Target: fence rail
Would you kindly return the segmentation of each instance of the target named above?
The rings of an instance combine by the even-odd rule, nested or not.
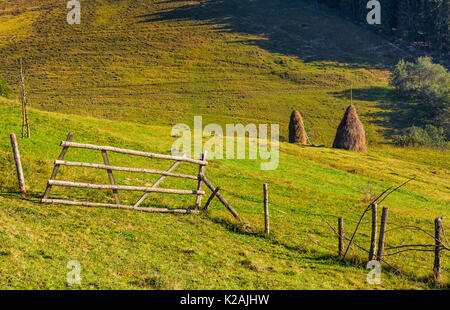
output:
[[[117,153],[132,155],[151,158],[180,161],[183,162],[188,162],[204,166],[208,165],[207,161],[202,160],[198,160],[185,157],[176,156],[159,154],[152,153],[132,150],[119,148],[108,146],[101,146],[90,144],[75,143],[68,141],[62,141],[60,145],[64,147],[80,148],[87,149],[102,151],[109,151]]]
[[[42,203],[55,204],[61,204],[77,206],[96,207],[104,207],[120,209],[134,210],[147,212],[162,213],[185,213],[190,214],[188,213],[198,214],[200,210],[190,209],[180,209],[158,208],[153,208],[137,207],[125,205],[110,204],[104,203],[84,202],[74,201],[59,199],[42,199]]]
[[[166,171],[157,170],[140,168],[120,167],[107,165],[88,163],[80,162],[76,162],[56,160],[54,165],[59,165],[77,167],[81,167],[101,169],[107,170],[120,171],[129,172],[144,173],[155,174],[174,177],[190,179],[194,180],[198,180],[198,176],[184,174],[174,173]]]
[[[144,187],[134,186],[112,185],[95,184],[65,181],[49,180],[48,184],[54,186],[70,187],[79,188],[93,189],[106,190],[115,190],[132,191],[151,192],[172,194],[189,195],[204,195],[205,191],[189,190],[170,189],[162,188]]]

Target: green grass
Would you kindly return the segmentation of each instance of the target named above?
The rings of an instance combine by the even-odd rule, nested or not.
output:
[[[18,85],[17,63],[18,57],[24,57],[27,69],[28,100],[36,108],[52,111],[148,124],[173,124],[179,122],[192,123],[193,115],[204,115],[205,121],[223,124],[232,122],[281,123],[281,135],[287,138],[287,120],[294,107],[303,114],[309,135],[315,144],[331,144],[335,129],[349,101],[351,86],[355,92],[355,103],[370,135],[370,142],[382,142],[386,139],[385,112],[393,108],[385,104],[391,97],[390,92],[381,92],[374,98],[371,91],[387,87],[388,69],[404,53],[398,51],[381,38],[351,23],[329,13],[315,11],[309,3],[299,1],[284,7],[272,1],[261,0],[256,3],[248,1],[227,1],[225,6],[218,1],[144,1],[122,1],[118,4],[103,0],[83,4],[82,25],[67,25],[65,6],[46,0],[36,9],[37,3],[29,1],[30,5],[15,7],[13,3],[1,18],[7,20],[1,35],[0,53],[8,56],[0,58],[0,75],[5,76],[12,85]],[[9,25],[20,25],[21,33]]]
[[[344,216],[346,232],[352,230],[370,195],[412,176],[418,177],[385,201],[390,210],[389,229],[401,225],[417,225],[432,233],[434,217],[448,213],[449,190],[447,152],[416,149],[402,149],[387,146],[362,154],[319,147],[302,147],[281,143],[280,168],[273,171],[259,171],[259,161],[243,160],[213,160],[205,171],[214,184],[222,186],[222,192],[243,218],[244,224],[237,223],[218,201],[214,201],[209,213],[198,215],[169,215],[97,208],[43,205],[39,201],[52,168],[52,162],[60,153],[59,141],[64,139],[69,129],[75,132],[74,141],[118,146],[168,154],[172,141],[169,126],[148,126],[31,110],[30,116],[33,126],[33,138],[19,141],[30,195],[22,196],[17,192],[13,161],[7,136],[10,131],[20,132],[20,105],[4,101],[1,105],[0,142],[0,222],[0,288],[66,289],[66,263],[76,258],[82,265],[82,289],[314,289],[372,289],[366,282],[365,253],[352,248],[348,261],[341,263],[336,256],[337,240],[318,214],[322,214],[329,223],[336,227],[336,216]],[[431,281],[433,253],[412,252],[389,259],[391,263],[408,273],[408,277],[397,275],[385,266],[381,289],[436,288]],[[107,172],[94,170],[63,167],[58,178],[72,181],[107,183]],[[96,201],[113,201],[110,192],[78,191],[53,188],[51,197]],[[387,244],[392,245],[411,243],[429,243],[433,240],[419,232],[388,231]],[[194,198],[153,194],[146,206],[190,207]],[[111,154],[112,164],[138,167],[168,167],[171,163]],[[271,237],[263,237],[262,186],[264,182],[270,183]],[[65,159],[101,163],[101,155],[94,151],[70,149]],[[140,185],[155,180],[140,174],[115,173],[119,184]],[[356,241],[368,248],[369,224],[366,218]],[[169,178],[163,182],[164,187],[193,188],[196,182],[182,182]],[[137,201],[138,196],[120,194],[124,204]],[[184,164],[179,171],[195,174],[195,167]],[[450,268],[450,261],[444,255],[444,268]],[[444,272],[444,284],[448,282],[448,273]]]
[[[433,255],[427,252],[412,252],[389,258],[390,262],[408,274],[402,277],[383,265],[382,285],[373,287],[366,283],[366,254],[353,247],[345,263],[336,258],[337,240],[320,215],[336,228],[337,216],[344,216],[346,234],[351,232],[372,195],[414,176],[415,180],[391,196],[384,204],[389,207],[389,229],[401,225],[417,225],[432,233],[434,217],[448,214],[450,194],[448,151],[389,146],[390,133],[411,121],[388,87],[389,69],[404,54],[379,37],[331,13],[315,11],[308,2],[228,1],[226,7],[218,1],[94,1],[83,3],[82,25],[67,26],[65,2],[26,0],[25,4],[0,1],[0,74],[18,91],[17,59],[25,58],[32,138],[19,140],[29,195],[23,196],[17,193],[15,169],[9,143],[9,132],[20,134],[21,109],[17,101],[0,99],[0,289],[66,289],[67,262],[75,259],[82,263],[83,289],[427,289],[448,287],[449,273],[445,271],[442,287],[431,282]],[[237,223],[216,199],[208,213],[199,215],[169,215],[97,208],[43,205],[39,201],[60,150],[59,143],[71,131],[75,132],[74,141],[114,146],[168,154],[175,138],[170,136],[171,126],[180,122],[192,124],[194,115],[203,115],[203,123],[279,123],[282,139],[286,140],[289,116],[293,107],[301,110],[313,147],[302,147],[281,142],[279,169],[272,171],[260,171],[260,160],[213,160],[206,169],[209,178],[242,216],[244,223]],[[369,153],[363,154],[329,148],[349,98],[351,86],[355,103],[369,139]],[[104,183],[108,181],[105,171],[63,167],[57,178],[83,182]],[[54,188],[52,197],[113,203],[112,193]],[[433,239],[416,231],[392,230],[387,233],[387,244],[432,243]],[[193,198],[152,194],[144,206],[185,208],[193,205]],[[111,164],[151,168],[169,168],[169,162],[110,154]],[[271,237],[263,235],[262,183],[270,183]],[[158,177],[139,174],[115,173],[118,184],[126,185],[150,184]],[[70,149],[66,160],[102,163],[99,152]],[[355,242],[367,248],[370,235],[368,217],[363,223]],[[196,182],[167,178],[163,187],[192,188]],[[139,193],[120,193],[123,202],[131,204],[139,198]],[[176,171],[196,174],[195,167],[183,164]],[[448,255],[443,256],[443,266],[450,270]]]

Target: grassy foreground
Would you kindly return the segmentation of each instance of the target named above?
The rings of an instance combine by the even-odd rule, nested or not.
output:
[[[258,160],[233,160],[211,161],[206,173],[213,183],[222,187],[222,192],[244,219],[244,224],[237,223],[216,200],[207,214],[195,215],[168,215],[96,208],[42,205],[39,201],[52,168],[52,163],[60,151],[59,142],[65,138],[69,130],[75,131],[74,141],[111,145],[168,154],[171,146],[170,126],[147,126],[32,110],[33,138],[19,141],[30,195],[22,196],[17,193],[15,172],[8,136],[11,131],[20,132],[20,105],[11,101],[1,101],[0,109],[0,205],[0,289],[66,289],[67,261],[76,259],[82,263],[82,284],[74,288],[94,289],[373,289],[437,288],[431,281],[433,254],[426,252],[412,252],[389,258],[389,262],[409,275],[401,277],[384,265],[381,286],[371,286],[366,283],[366,254],[355,248],[351,250],[348,260],[344,263],[336,259],[337,241],[319,214],[336,228],[336,216],[343,216],[347,233],[352,230],[369,197],[390,185],[412,176],[418,177],[385,201],[390,210],[388,229],[401,225],[417,225],[432,233],[434,217],[448,213],[449,181],[448,151],[403,149],[384,146],[362,154],[319,147],[302,147],[281,143],[280,168],[274,171],[260,171]],[[60,179],[107,184],[107,172],[66,167],[61,170]],[[387,245],[411,243],[431,243],[433,239],[413,231],[392,230],[387,233]],[[52,192],[52,197],[100,201],[113,201],[110,192],[57,190]],[[168,168],[171,163],[111,154],[111,162],[116,165]],[[147,206],[192,206],[193,198],[153,194]],[[263,237],[262,186],[265,182],[270,184],[271,237]],[[66,160],[102,163],[99,152],[70,149]],[[142,185],[155,180],[143,175],[115,173],[120,185]],[[193,188],[196,184],[167,178],[163,183],[165,188]],[[369,224],[366,218],[356,242],[368,248]],[[139,196],[121,196],[126,203],[135,202]],[[195,173],[195,168],[182,165],[179,171]],[[450,260],[444,254],[443,263],[445,268],[450,269]],[[448,272],[444,272],[443,286],[449,281]]]
[[[345,231],[349,234],[372,196],[415,175],[415,179],[384,202],[389,208],[388,245],[433,243],[433,239],[419,232],[400,230],[397,225],[417,225],[432,233],[434,217],[449,214],[450,186],[449,150],[397,148],[387,144],[393,130],[408,126],[411,118],[401,102],[395,101],[388,83],[391,65],[408,54],[373,34],[329,12],[315,10],[310,2],[261,0],[193,1],[83,1],[81,26],[68,26],[64,1],[42,0],[0,1],[0,74],[18,91],[17,59],[24,57],[33,138],[19,140],[29,195],[19,195],[8,133],[20,133],[21,109],[16,101],[0,100],[0,289],[401,289],[423,289],[448,288],[450,272],[444,271],[442,285],[437,287],[431,280],[433,256],[430,252],[411,252],[389,257],[388,261],[406,273],[402,276],[383,264],[382,285],[367,285],[367,254],[353,247],[345,263],[336,258],[337,240],[324,220],[336,228],[338,215],[344,217]],[[75,132],[74,141],[169,154],[174,138],[170,136],[171,125],[182,122],[192,125],[193,115],[202,115],[205,123],[279,123],[283,141],[287,135],[287,120],[294,107],[302,113],[309,136],[316,146],[304,147],[281,143],[279,169],[261,172],[258,160],[212,160],[205,173],[245,220],[239,224],[215,199],[208,213],[199,215],[169,215],[107,209],[44,205],[39,202],[60,149],[59,144],[71,130]],[[352,89],[354,102],[366,130],[370,151],[364,155],[329,148]],[[107,184],[107,172],[79,168],[61,168],[58,179]],[[54,189],[50,197],[113,203],[112,192]],[[169,162],[110,154],[111,164],[161,169],[170,167]],[[155,207],[189,207],[194,198],[152,194],[144,205]],[[262,183],[270,184],[271,237],[263,236]],[[150,185],[157,177],[142,174],[114,173],[118,183],[124,185]],[[76,259],[82,264],[82,286],[69,287],[66,282],[67,262]],[[100,152],[70,149],[66,160],[102,163]],[[366,218],[355,241],[367,249],[369,241],[369,222]],[[196,183],[168,178],[161,185],[166,188],[193,188]],[[137,193],[121,194],[122,202],[131,204],[140,197]],[[195,167],[183,164],[176,171],[197,174]],[[443,268],[450,269],[449,255],[443,254]],[[448,218],[443,225],[450,232]]]

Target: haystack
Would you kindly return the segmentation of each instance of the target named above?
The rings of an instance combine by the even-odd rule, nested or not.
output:
[[[337,130],[335,139],[333,144],[333,148],[339,148],[343,149],[356,151],[361,152],[367,152],[365,133],[363,126],[357,115],[356,109],[352,103],[347,109],[342,120],[339,125]]]
[[[294,110],[291,115],[290,119],[289,128],[289,143],[306,144],[307,144],[307,135],[304,126],[303,120],[301,114],[296,110]]]

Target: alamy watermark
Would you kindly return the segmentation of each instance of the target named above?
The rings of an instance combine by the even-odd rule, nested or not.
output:
[[[379,1],[375,0],[369,0],[367,4],[367,9],[371,9],[371,10],[367,15],[366,19],[368,24],[373,25],[377,24],[378,25],[382,24],[381,23],[381,5]]]
[[[79,261],[76,260],[72,260],[67,263],[67,267],[70,271],[67,273],[67,277],[66,277],[68,285],[73,285],[75,284],[80,285],[81,283],[81,265]]]
[[[186,156],[191,157],[192,151],[192,139],[193,141],[193,158],[199,158],[201,153],[208,153],[208,159],[248,159],[255,160],[259,158],[264,161],[260,165],[261,170],[274,170],[278,168],[279,160],[279,124],[270,124],[270,139],[268,139],[268,124],[262,124],[257,125],[253,124],[226,124],[225,131],[225,137],[222,126],[215,124],[208,124],[203,127],[203,121],[202,116],[194,116],[194,127],[193,132],[187,124],[177,124],[172,128],[171,135],[179,138],[172,144],[172,155],[177,156]],[[203,144],[203,137],[210,137],[210,139]],[[226,152],[224,153],[224,139]],[[246,146],[248,144],[248,153]]]
[[[367,274],[367,283],[372,285],[376,285],[381,284],[381,265],[379,261],[375,260],[370,260],[372,261],[369,261],[366,267],[367,269],[371,269]]]
[[[67,9],[69,9],[70,10],[67,15],[67,23],[71,25],[77,24],[81,24],[81,5],[79,1],[75,0],[69,0],[67,4]]]

